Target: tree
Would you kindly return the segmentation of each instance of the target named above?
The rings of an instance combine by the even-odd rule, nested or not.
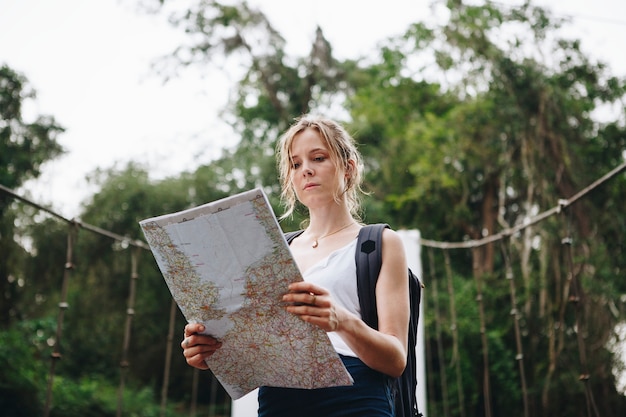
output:
[[[63,150],[57,141],[57,137],[64,129],[56,123],[53,117],[41,115],[33,123],[23,120],[22,107],[25,101],[35,99],[35,91],[30,87],[26,78],[4,64],[0,69],[0,184],[11,189],[16,189],[29,179],[38,177],[43,163],[60,155]],[[15,316],[12,306],[19,292],[19,286],[23,279],[20,272],[20,260],[25,256],[22,249],[14,241],[15,225],[15,214],[11,208],[11,197],[3,193],[0,196],[0,251],[4,260],[0,263],[0,327],[7,327]]]
[[[302,91],[317,91],[332,101],[344,97],[351,116],[350,130],[355,131],[369,167],[366,186],[375,193],[378,202],[367,202],[367,221],[385,220],[397,227],[416,227],[431,239],[460,241],[480,238],[523,223],[535,214],[554,206],[622,161],[625,147],[623,123],[600,124],[590,114],[602,103],[618,103],[624,94],[624,81],[610,75],[604,64],[593,62],[581,51],[579,42],[557,36],[562,22],[554,19],[544,10],[527,4],[510,9],[490,3],[474,7],[457,0],[442,3],[449,13],[449,20],[441,25],[415,23],[402,38],[392,40],[382,49],[379,62],[341,62],[326,60],[325,77],[309,78],[306,65],[290,67],[283,52],[284,42],[258,10],[251,11],[245,3],[227,7],[215,1],[197,4],[178,22],[198,41],[181,56],[194,57],[183,64],[205,63],[218,50],[228,55],[237,50],[247,61],[231,112],[242,138],[238,148],[224,160],[227,177],[247,188],[258,183],[258,178],[274,178],[270,163],[259,164],[257,156],[271,153],[272,141],[287,123],[288,109],[305,110],[286,105],[284,100],[302,105]],[[552,218],[511,238],[514,275],[521,277],[524,343],[531,386],[545,385],[542,393],[531,396],[532,412],[550,414],[570,407],[573,414],[585,404],[561,398],[583,398],[581,385],[570,384],[570,369],[578,368],[588,346],[605,346],[616,320],[610,316],[606,303],[621,304],[614,290],[622,291],[614,272],[624,270],[623,260],[608,242],[625,240],[623,223],[618,221],[617,228],[608,226],[610,218],[621,217],[614,209],[625,184],[621,179],[608,189],[605,200],[587,199],[567,208],[568,218]],[[513,328],[506,312],[511,309],[507,287],[503,285],[504,261],[496,244],[488,244],[451,257],[455,272],[475,280],[479,297],[490,294],[487,315],[480,306],[481,325],[492,329],[480,346],[493,367],[507,364],[515,354]],[[587,364],[598,377],[589,386],[603,397],[604,412],[620,406],[604,351]],[[568,306],[569,274],[576,274],[587,296],[581,322],[578,308]],[[508,409],[509,404],[498,399],[512,398],[501,383],[494,387],[495,410]],[[474,396],[470,406],[488,413],[490,399],[478,400],[487,390]],[[573,231],[579,244],[570,249],[560,244],[566,230]],[[573,336],[582,325],[587,338],[581,353]],[[566,268],[569,249],[576,259],[586,259],[574,271]],[[611,252],[616,257],[597,274],[589,265],[603,265]],[[466,333],[460,338],[474,341],[469,347],[475,351],[478,334]],[[509,340],[489,353],[488,347],[503,337]],[[330,45],[320,40],[313,49],[330,51]],[[259,40],[252,49],[251,32]],[[596,277],[607,285],[603,287],[594,284]],[[468,372],[479,375],[478,364]],[[309,111],[325,107],[308,104]],[[596,228],[598,217],[606,227]],[[307,60],[315,63],[315,52]]]
[[[491,3],[472,7],[460,1],[448,1],[449,20],[440,26],[417,23],[383,52],[382,62],[372,69],[367,88],[359,89],[349,102],[355,125],[385,148],[376,156],[395,163],[382,163],[376,172],[377,193],[389,203],[386,215],[398,220],[401,226],[417,227],[431,239],[460,241],[481,238],[525,222],[535,214],[555,206],[560,198],[567,198],[622,162],[626,146],[623,123],[600,124],[590,116],[599,105],[620,103],[626,93],[624,80],[610,75],[605,65],[591,61],[580,49],[580,42],[557,37],[561,22],[553,20],[545,10],[526,4],[510,10]],[[614,192],[624,192],[623,177],[599,192],[606,198],[589,198],[567,208],[567,217],[549,219],[511,238],[516,276],[521,277],[526,361],[531,386],[544,386],[543,392],[531,396],[531,414],[574,413],[591,405],[607,415],[624,408],[624,401],[616,391],[607,350],[598,347],[607,345],[617,321],[606,304],[621,305],[622,282],[616,278],[625,266],[609,242],[622,241],[626,230],[619,219],[604,227],[596,221],[615,205]],[[460,256],[452,258],[457,269],[494,289],[502,286],[503,264],[493,243],[471,249],[472,261]],[[495,315],[487,318],[487,328],[502,331],[513,341],[513,329]],[[511,309],[505,290],[489,300],[488,309]],[[589,383],[572,384],[572,369],[587,369],[593,376]],[[571,399],[581,397],[586,385],[601,400],[576,402]],[[501,392],[493,395],[495,410],[511,407],[496,399],[512,397]],[[419,101],[411,98],[429,90],[433,93]],[[576,246],[562,245],[562,239],[574,239]],[[569,255],[579,262],[568,268]],[[597,269],[591,265],[604,265],[609,262],[612,267]],[[490,351],[490,361],[500,361],[496,354]],[[584,331],[582,346],[575,335]],[[430,63],[416,68],[411,62]],[[485,341],[481,350],[494,347]],[[502,354],[514,356],[512,348]],[[607,261],[609,252],[617,258]],[[611,217],[622,218],[615,210]],[[571,300],[584,300],[583,306]],[[478,287],[478,297],[485,298]]]
[[[345,81],[348,71],[355,66],[350,61],[340,62],[333,57],[331,46],[324,36],[321,28],[317,28],[314,41],[308,56],[300,57],[287,56],[285,52],[285,41],[260,10],[252,8],[245,2],[233,4],[213,0],[192,2],[189,9],[170,17],[171,22],[189,34],[189,42],[176,49],[171,55],[160,61],[159,70],[167,79],[181,69],[191,66],[204,67],[229,59],[236,68],[241,68],[241,77],[234,88],[234,96],[225,112],[225,117],[239,136],[237,147],[225,151],[225,155],[210,165],[222,173],[222,188],[230,194],[260,186],[265,187],[270,196],[279,194],[274,149],[279,136],[295,118],[305,113],[324,110],[334,105],[351,87]]]
[[[345,106],[348,126],[361,145],[367,167],[366,185],[376,198],[366,200],[366,221],[387,221],[397,228],[418,228],[427,239],[446,241],[477,239],[525,222],[533,215],[554,206],[623,161],[626,146],[623,120],[600,124],[590,116],[603,103],[617,103],[624,97],[625,83],[582,52],[578,42],[557,36],[561,22],[529,4],[510,9],[495,5],[471,6],[455,0],[444,3],[450,18],[442,24],[416,22],[402,37],[389,40],[377,57],[354,61],[337,61],[320,28],[308,57],[290,57],[284,53],[284,41],[261,12],[244,3],[229,5],[214,1],[197,1],[172,21],[190,35],[189,42],[177,50],[161,71],[207,65],[228,58],[240,64],[243,71],[225,115],[241,137],[238,146],[225,151],[224,157],[178,177],[154,182],[139,165],[94,174],[102,191],[84,206],[83,221],[131,238],[142,238],[136,222],[144,218],[189,207],[260,185],[267,188],[277,211],[277,185],[273,153],[278,134],[300,113]],[[434,302],[433,289],[446,263],[453,292],[436,296],[439,308],[427,303],[425,319],[432,351],[434,400],[429,405],[430,412],[448,408],[451,415],[487,413],[524,415],[520,402],[528,396],[529,415],[583,415],[588,406],[604,415],[621,415],[626,409],[624,396],[616,391],[611,367],[615,359],[606,346],[625,308],[620,296],[626,288],[619,278],[626,266],[623,255],[626,230],[623,209],[626,178],[619,177],[556,216],[533,225],[505,242],[433,255],[433,270],[426,268],[426,303]],[[68,321],[75,332],[67,335],[68,350],[62,370],[65,376],[79,377],[85,366],[111,379],[121,343],[121,326],[128,296],[129,260],[124,245],[81,232],[76,246],[80,254],[69,299],[73,309]],[[161,379],[161,363],[169,295],[151,257],[142,255],[131,360],[137,383],[148,384]],[[67,232],[43,222],[32,230],[34,257],[29,275],[45,278],[62,275],[52,271],[47,258],[64,252],[50,242]],[[529,385],[523,393],[516,361],[515,323],[510,311],[519,310],[523,364]],[[183,398],[190,369],[178,361],[172,374],[173,397]],[[449,394],[466,392],[465,399],[442,398],[439,378],[451,380],[455,371],[462,373],[461,383],[450,387]],[[32,318],[53,307],[43,303],[36,308],[19,310]],[[453,324],[445,307],[454,297],[459,319]],[[508,282],[511,275],[520,298],[511,303]],[[101,317],[100,334],[93,337],[93,316]],[[53,291],[58,285],[50,281],[36,290]]]
[[[77,380],[84,377],[86,370],[116,385],[119,377],[128,304],[130,295],[132,246],[86,230],[79,230],[74,249],[74,266],[67,294],[69,308],[66,314],[64,327],[72,330],[64,332],[61,348],[64,357],[59,366],[59,373],[64,377]],[[178,211],[227,196],[211,184],[217,184],[215,171],[201,168],[197,174],[187,173],[157,181],[150,178],[147,171],[139,165],[132,163],[120,169],[97,170],[90,175],[89,181],[101,190],[83,204],[80,222],[126,237],[129,242],[144,240],[138,221],[154,216]],[[151,253],[142,250],[136,254],[138,277],[136,283],[133,322],[128,358],[132,386],[149,387],[158,393],[163,377],[163,363],[167,346],[164,341],[168,332],[171,296]],[[29,233],[33,240],[33,265],[29,270],[32,276],[39,278],[35,291],[39,291],[45,299],[39,307],[38,314],[43,315],[53,313],[55,305],[47,302],[59,299],[62,274],[57,271],[63,264],[64,254],[57,249],[66,241],[67,228],[55,226],[51,220],[34,224]],[[191,370],[180,355],[175,354],[170,379],[170,396],[177,399],[184,398],[190,390]],[[176,330],[184,328],[184,317],[177,311]],[[175,351],[178,341],[173,340]]]
[[[3,410],[14,415],[23,415],[40,412],[41,404],[35,398],[40,382],[41,363],[37,361],[36,337],[29,333],[41,324],[27,319],[22,308],[22,303],[30,304],[33,300],[27,298],[33,283],[25,269],[29,265],[30,255],[19,242],[22,233],[16,226],[28,211],[13,203],[11,195],[0,193],[0,252],[2,259],[0,263],[0,325],[3,350],[0,354],[3,370],[3,380],[0,386],[0,402]],[[0,185],[10,189],[17,189],[27,180],[39,177],[43,163],[60,155],[63,151],[56,138],[64,130],[51,116],[39,115],[34,122],[25,121],[22,112],[23,104],[35,99],[35,91],[30,87],[26,78],[6,65],[1,65],[0,70]],[[16,352],[21,339],[23,349],[18,359],[10,352]],[[11,324],[20,323],[20,328],[11,330]]]

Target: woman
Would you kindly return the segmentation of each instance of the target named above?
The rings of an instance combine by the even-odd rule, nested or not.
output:
[[[327,332],[332,343],[355,381],[353,386],[309,390],[263,387],[259,390],[259,416],[393,416],[393,401],[389,377],[400,376],[406,366],[409,299],[406,275],[407,267],[403,245],[397,234],[388,228],[383,232],[382,265],[376,289],[379,329],[375,330],[364,323],[360,316],[356,282],[355,252],[357,235],[361,227],[358,217],[362,164],[353,139],[338,123],[328,119],[304,116],[295,122],[281,138],[277,149],[283,200],[288,208],[282,218],[292,215],[297,201],[303,204],[309,211],[308,227],[291,242],[291,251],[305,281],[291,284],[283,298],[287,311]],[[199,334],[204,329],[198,323],[185,326],[185,338],[181,344],[187,363],[200,369],[208,369],[205,360],[221,346],[218,340]]]

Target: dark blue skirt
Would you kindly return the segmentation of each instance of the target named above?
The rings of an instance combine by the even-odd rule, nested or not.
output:
[[[258,417],[364,417],[393,417],[393,399],[390,378],[385,375],[366,366],[360,359],[341,355],[342,360],[354,380],[354,385],[307,390],[302,389],[267,387],[261,387],[258,396],[259,407],[258,412]]]

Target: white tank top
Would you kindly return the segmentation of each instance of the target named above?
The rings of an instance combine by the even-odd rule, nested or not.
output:
[[[304,280],[311,282],[328,290],[335,302],[360,318],[361,317],[358,297],[356,273],[355,253],[357,240],[355,239],[347,245],[329,254],[329,256],[321,260],[309,268],[303,276]],[[356,357],[356,355],[347,345],[339,335],[334,332],[328,332],[327,334],[337,353],[348,356]]]

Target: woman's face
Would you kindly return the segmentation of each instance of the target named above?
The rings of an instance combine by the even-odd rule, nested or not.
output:
[[[337,170],[330,156],[330,152],[316,129],[312,128],[307,128],[295,136],[291,145],[291,160],[292,164],[291,181],[294,190],[299,201],[309,208],[336,202],[334,198],[338,189]]]

